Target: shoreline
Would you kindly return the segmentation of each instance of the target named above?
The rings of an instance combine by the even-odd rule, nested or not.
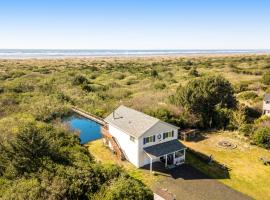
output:
[[[263,52],[261,53],[212,53],[203,54],[205,53],[184,54],[167,54],[153,55],[155,54],[149,55],[114,55],[116,56],[108,55],[104,55],[96,56],[98,55],[80,56],[81,55],[75,56],[48,56],[18,57],[11,57],[13,56],[7,57],[1,57],[0,55],[0,61],[7,60],[80,60],[85,59],[89,60],[110,59],[159,59],[180,58],[201,58],[228,57],[259,56],[269,56],[270,52]]]

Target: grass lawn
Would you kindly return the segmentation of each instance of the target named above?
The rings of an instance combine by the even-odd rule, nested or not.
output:
[[[225,171],[215,167],[204,163],[199,160],[190,153],[187,154],[187,162],[204,173],[217,179],[226,185],[252,197],[256,199],[270,199],[270,166],[264,166],[258,159],[262,156],[270,158],[270,152],[264,149],[250,145],[246,142],[234,137],[238,134],[229,132],[214,132],[210,134],[207,134],[205,139],[197,142],[184,142],[186,146],[191,148],[208,156],[212,154],[214,159],[220,163],[229,167],[230,170],[227,178],[223,173]],[[150,174],[148,170],[142,169],[138,169],[127,161],[120,161],[112,154],[110,150],[103,145],[102,140],[98,140],[91,142],[86,145],[89,150],[94,156],[96,160],[106,164],[118,164],[128,171],[131,176],[140,180],[150,187],[152,188],[157,181],[162,181],[163,175],[159,174],[155,175]],[[221,140],[228,140],[237,145],[237,148],[231,150],[218,147],[217,142]]]
[[[258,159],[262,156],[270,158],[270,152],[264,149],[254,146],[250,145],[246,142],[236,138],[237,134],[229,132],[215,132],[206,135],[206,139],[196,142],[184,142],[186,146],[198,151],[207,155],[213,155],[214,159],[220,163],[224,164],[230,168],[229,174],[229,178],[218,179],[223,183],[231,187],[256,199],[270,199],[270,166],[266,166],[262,164]],[[221,140],[228,140],[232,142],[238,146],[234,149],[224,149],[217,146],[217,142]],[[206,165],[199,162],[194,162],[193,160],[192,166],[196,167],[205,173],[211,176],[212,171]]]
[[[89,150],[96,160],[105,164],[117,164],[124,168],[129,174],[131,176],[142,181],[144,183],[150,187],[152,187],[162,176],[157,174],[153,175],[154,174],[150,174],[149,170],[142,169],[138,169],[130,163],[127,161],[122,161],[118,160],[116,156],[112,154],[112,153],[108,148],[104,146],[102,141],[101,139],[90,142],[86,145]]]

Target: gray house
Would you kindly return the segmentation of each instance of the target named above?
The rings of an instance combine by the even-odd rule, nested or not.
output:
[[[266,94],[263,101],[263,114],[266,115],[270,116],[270,94]]]

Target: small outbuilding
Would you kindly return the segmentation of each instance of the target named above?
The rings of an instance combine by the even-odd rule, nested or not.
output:
[[[179,132],[179,138],[182,140],[186,141],[190,141],[196,138],[196,137],[199,132],[199,130],[197,129],[186,129]]]

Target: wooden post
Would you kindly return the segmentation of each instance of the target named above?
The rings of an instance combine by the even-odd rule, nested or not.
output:
[[[167,167],[167,153],[165,156],[165,167]]]
[[[152,175],[152,158],[150,156],[150,172]]]
[[[186,149],[184,149],[184,164],[185,162],[185,157]]]

